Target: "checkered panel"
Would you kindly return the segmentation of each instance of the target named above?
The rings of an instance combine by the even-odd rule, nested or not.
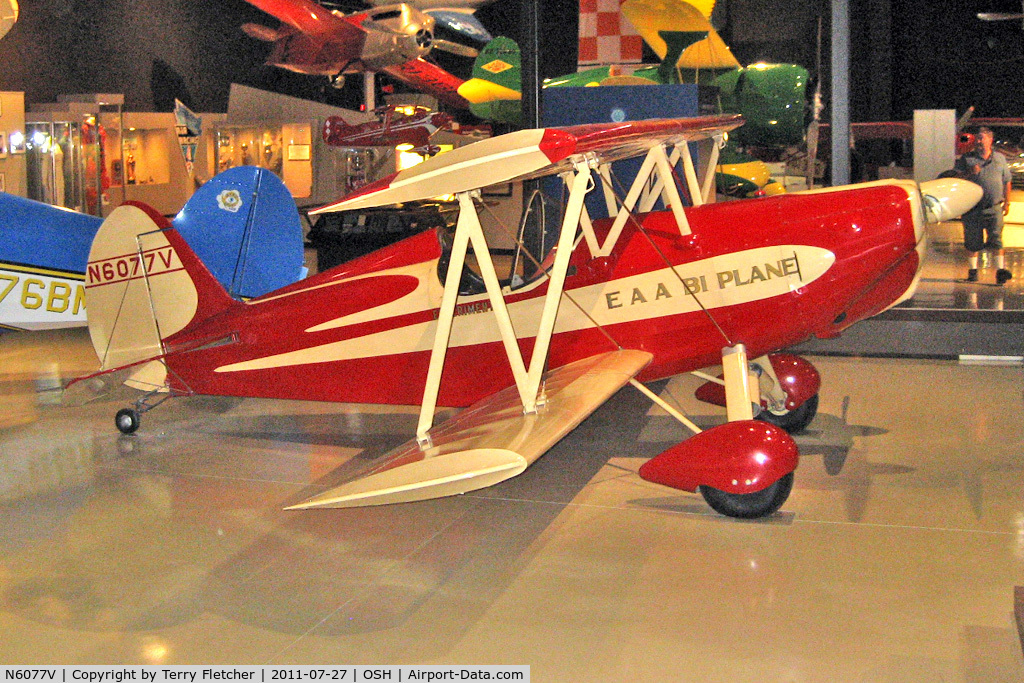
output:
[[[580,0],[579,41],[579,52],[578,63],[581,67],[603,64],[639,63],[642,57],[643,41],[631,24],[620,12],[620,0]]]

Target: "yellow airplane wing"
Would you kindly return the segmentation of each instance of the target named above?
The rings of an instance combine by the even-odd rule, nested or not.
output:
[[[19,8],[17,0],[0,0],[0,39],[4,36],[17,21],[19,13]]]
[[[715,5],[715,0],[693,0],[688,3],[700,11],[702,15],[709,19],[710,19],[712,13]]]
[[[704,12],[709,15],[715,3],[711,0],[699,0],[691,4],[680,0],[626,0],[621,7],[621,11],[637,30],[644,40],[660,58],[664,59],[668,49],[665,41],[658,33],[663,31],[682,32],[707,32],[707,37],[686,48],[677,62],[676,67],[685,69],[737,68],[741,66],[712,26]]]
[[[477,104],[500,100],[521,100],[521,93],[496,83],[479,78],[472,78],[459,85],[457,93],[471,103]]]

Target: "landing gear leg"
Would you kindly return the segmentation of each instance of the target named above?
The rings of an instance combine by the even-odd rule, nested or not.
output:
[[[793,471],[789,472],[762,489],[751,492],[731,492],[705,485],[698,487],[708,505],[721,514],[732,517],[748,519],[766,516],[778,510],[787,500],[793,485]],[[723,350],[723,369],[726,392],[727,417],[730,423],[754,419],[754,398],[760,395],[757,374],[750,371],[745,348],[741,343]]]
[[[791,434],[799,434],[809,425],[816,415],[819,401],[820,375],[811,363],[804,358],[790,354],[774,353],[751,362],[760,372],[760,390],[767,407],[758,414],[756,418],[782,428]]]

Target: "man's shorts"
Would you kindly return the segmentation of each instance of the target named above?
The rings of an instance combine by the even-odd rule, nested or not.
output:
[[[967,251],[976,252],[985,249],[1002,249],[1002,243],[1001,235],[1003,224],[1002,205],[976,211],[967,212],[962,218],[964,233],[964,244]]]

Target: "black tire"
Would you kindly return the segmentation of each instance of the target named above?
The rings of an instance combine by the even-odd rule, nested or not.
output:
[[[773,413],[765,409],[757,415],[757,419],[764,421],[779,427],[791,434],[798,434],[804,431],[813,420],[817,413],[819,400],[819,395],[815,394],[797,408],[781,415]]]
[[[764,517],[775,512],[784,504],[791,492],[794,480],[794,474],[790,472],[763,490],[748,494],[733,494],[707,486],[701,486],[700,491],[709,506],[722,515],[736,518],[749,519]]]
[[[132,434],[137,431],[140,425],[140,418],[139,414],[135,409],[129,408],[125,408],[118,411],[115,416],[115,427],[123,434]]]

